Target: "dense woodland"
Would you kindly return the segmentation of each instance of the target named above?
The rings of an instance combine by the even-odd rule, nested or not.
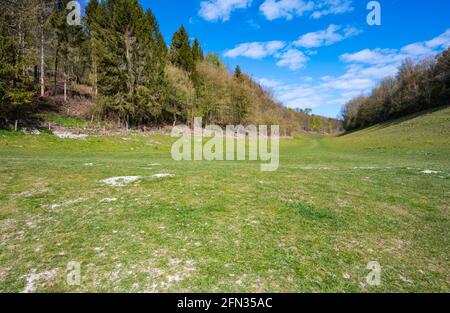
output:
[[[233,70],[227,69],[216,54],[202,52],[201,43],[196,39],[192,40],[183,25],[174,35],[169,46],[165,43],[156,19],[150,10],[144,11],[137,0],[123,0],[89,1],[80,26],[71,26],[66,22],[69,11],[66,7],[69,0],[1,0],[0,12],[0,125],[7,126],[16,120],[24,121],[33,107],[50,99],[61,99],[62,104],[72,101],[75,95],[83,94],[92,105],[90,113],[106,120],[114,120],[124,127],[134,127],[144,125],[190,124],[194,116],[202,116],[205,123],[225,124],[279,124],[283,133],[288,134],[298,130],[334,133],[341,125],[337,120],[314,116],[309,112],[290,110],[275,102],[270,92],[264,89],[238,67]]]
[[[450,104],[450,49],[448,49],[440,54],[434,59],[425,59],[415,64],[410,60],[405,60],[401,66],[396,77],[388,77],[372,90],[371,94],[367,96],[359,96],[349,101],[345,106],[342,113],[343,121],[345,130],[353,130],[369,126],[396,118],[425,110]]]

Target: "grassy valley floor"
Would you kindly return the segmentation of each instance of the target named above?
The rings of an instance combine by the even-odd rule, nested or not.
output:
[[[450,291],[449,245],[450,241],[449,205],[450,189],[450,108],[425,115],[375,127],[337,138],[301,135],[281,142],[280,169],[275,172],[260,172],[259,162],[176,162],[171,159],[170,150],[173,139],[162,135],[145,136],[138,134],[103,137],[90,136],[85,140],[60,139],[50,134],[28,135],[6,131],[0,132],[0,291],[8,292],[323,292]],[[81,286],[67,285],[67,268],[70,261],[81,262]],[[381,265],[381,286],[367,285],[368,265],[373,260]],[[119,176],[140,176],[139,180],[123,186],[106,185],[102,180]],[[172,173],[173,177],[157,177]]]

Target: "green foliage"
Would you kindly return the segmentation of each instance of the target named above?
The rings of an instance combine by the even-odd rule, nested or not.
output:
[[[312,113],[312,109],[308,108],[306,108],[302,111],[307,115],[311,115]]]
[[[234,72],[234,76],[237,80],[238,79],[242,78],[242,73],[241,69],[239,65],[237,65]]]
[[[191,49],[189,36],[184,26],[181,26],[178,31],[174,33],[171,44],[169,52],[169,57],[171,62],[175,65],[190,73],[194,70],[195,63],[193,50]],[[199,54],[195,56],[200,58]],[[194,52],[197,53],[201,53],[198,51]]]
[[[95,52],[94,57],[99,96],[98,100],[107,116],[117,115],[119,119],[132,124],[144,123],[157,120],[163,111],[163,107],[167,94],[167,79],[165,75],[165,65],[166,51],[164,42],[154,15],[150,11],[144,12],[136,0],[123,0],[117,1],[94,2],[88,6],[85,19],[92,39],[92,47]]]
[[[322,118],[318,116],[312,116],[311,119],[311,124],[310,126],[313,131],[319,132],[323,132],[324,130],[324,122],[323,118]]]
[[[3,126],[7,124],[9,120],[16,120],[25,117],[28,112],[33,99],[35,97],[34,86],[28,74],[27,70],[32,60],[29,55],[29,50],[23,46],[30,41],[32,33],[29,28],[24,27],[23,32],[18,32],[16,28],[16,23],[24,17],[17,10],[27,3],[19,2],[14,6],[0,7],[0,104],[0,125]]]
[[[200,43],[196,37],[195,39],[192,48],[192,53],[194,62],[201,61],[203,61],[204,57],[204,55],[200,45]]]
[[[174,66],[170,65],[167,68],[169,83],[169,96],[167,100],[167,105],[166,110],[171,116],[174,125],[179,121],[186,122],[192,121],[194,117],[192,111],[194,107],[195,97],[196,96],[194,86],[187,72],[184,71]]]
[[[331,120],[328,120],[328,134],[333,134],[334,132],[334,125],[333,120],[329,119]]]
[[[211,64],[217,67],[224,67],[224,66],[218,55],[213,53],[208,53],[207,58],[206,56],[206,61]]]

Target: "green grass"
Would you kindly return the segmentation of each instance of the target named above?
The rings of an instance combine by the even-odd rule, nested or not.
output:
[[[62,140],[48,134],[32,135],[4,131],[0,133],[0,292],[23,292],[32,273],[37,274],[32,290],[39,292],[325,292],[450,291],[449,273],[450,109],[440,111],[397,123],[375,127],[338,138],[299,136],[281,143],[280,169],[275,172],[260,172],[259,162],[173,162],[170,155],[171,138],[162,135],[149,137],[133,134],[127,136],[91,137],[85,141]],[[82,286],[70,286],[66,283],[67,265],[70,261],[81,262]],[[378,261],[382,267],[381,286],[366,285],[367,263]],[[100,180],[117,176],[141,176],[142,180],[124,187],[105,186]],[[155,173],[172,173],[176,177],[160,179],[151,178]],[[101,202],[107,198],[118,198],[115,202]],[[422,170],[434,170],[434,174],[423,174]]]
[[[87,121],[79,118],[59,115],[52,113],[41,113],[43,114],[38,114],[37,113],[36,118],[52,123],[56,124],[59,126],[67,128],[84,128],[88,126],[90,124]]]

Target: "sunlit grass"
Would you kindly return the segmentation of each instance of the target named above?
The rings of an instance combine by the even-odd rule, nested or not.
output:
[[[449,208],[450,176],[449,109],[397,124],[370,129],[339,138],[310,137],[302,135],[281,143],[280,169],[275,172],[260,172],[259,162],[174,162],[170,157],[171,138],[167,136],[143,136],[139,134],[104,137],[90,137],[85,141],[63,140],[48,134],[30,135],[4,131],[0,132],[0,291],[19,292],[30,286],[30,277],[35,277],[31,289],[38,292],[134,291],[139,292],[284,292],[357,291],[372,292],[395,291],[449,291]],[[367,265],[371,261],[378,261],[382,268],[382,284],[377,287],[366,285]],[[69,286],[66,282],[68,261],[81,262],[82,286]],[[104,179],[119,176],[140,176],[141,180],[122,187],[113,187],[100,183]],[[176,176],[158,179],[152,176],[159,173],[168,173]],[[424,174],[423,170],[434,170],[434,174]]]

